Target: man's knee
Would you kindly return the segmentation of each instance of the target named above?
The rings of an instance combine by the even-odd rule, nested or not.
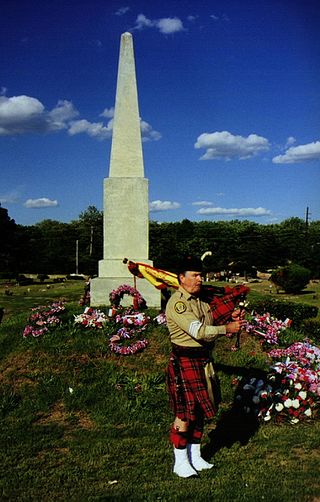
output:
[[[178,417],[175,417],[175,419],[173,425],[175,428],[182,432],[184,432],[188,431],[189,427],[189,425],[187,421],[183,420]]]
[[[186,448],[188,440],[188,422],[181,420],[180,418],[176,417],[174,422],[170,431],[170,440],[172,444],[173,444],[175,448],[182,449]]]

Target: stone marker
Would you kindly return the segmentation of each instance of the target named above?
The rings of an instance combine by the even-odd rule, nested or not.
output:
[[[124,283],[134,287],[134,277],[123,262],[124,258],[153,265],[152,261],[148,260],[149,250],[149,211],[148,180],[144,176],[144,168],[141,135],[134,56],[132,35],[124,32],[121,37],[114,119],[109,172],[109,177],[104,179],[104,245],[103,258],[99,263],[99,276],[91,281],[91,306],[109,305],[109,293]],[[137,278],[136,283],[137,288],[146,301],[148,306],[160,308],[160,292],[146,280]],[[121,305],[132,305],[132,298],[126,294]]]

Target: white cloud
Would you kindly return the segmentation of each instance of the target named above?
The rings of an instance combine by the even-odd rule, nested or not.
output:
[[[180,203],[176,202],[166,201],[156,200],[151,202],[150,201],[149,208],[150,212],[155,212],[171,210],[177,209],[180,207]]]
[[[41,122],[42,126],[43,126],[45,122],[43,118],[44,107],[40,101],[34,98],[23,95],[19,96],[16,96],[9,98],[5,96],[0,97],[0,134],[3,135],[18,134],[30,128],[30,124],[36,125]]]
[[[262,207],[254,208],[231,208],[213,207],[208,208],[202,208],[197,211],[197,214],[216,215],[222,215],[245,216],[263,216],[270,215],[271,211],[266,209]]]
[[[90,43],[90,47],[91,46],[97,49],[102,49],[103,47],[103,42],[102,44],[101,40],[97,39],[93,39]]]
[[[316,141],[311,143],[288,148],[285,154],[276,156],[272,160],[273,163],[278,164],[287,164],[296,163],[315,160],[320,159],[320,141]]]
[[[88,120],[84,119],[72,121],[68,130],[68,134],[72,136],[83,133],[88,135],[99,140],[103,140],[111,138],[112,134],[113,126],[113,118],[111,118],[105,126],[102,122],[89,122]],[[142,141],[156,141],[161,138],[161,134],[157,131],[153,129],[151,125],[147,122],[140,119],[140,125],[141,129]],[[106,109],[99,115],[105,117],[109,116],[109,117],[113,116],[114,112],[114,108]]]
[[[113,107],[104,109],[100,116],[109,119],[106,124],[102,121],[96,122],[91,122],[85,119],[73,120],[80,115],[78,111],[70,101],[64,100],[59,100],[57,104],[51,111],[47,111],[42,103],[38,99],[28,96],[22,95],[9,98],[5,96],[0,96],[0,136],[19,135],[31,133],[48,133],[63,130],[67,130],[70,136],[84,133],[93,138],[100,140],[110,139],[112,135],[114,110]],[[142,141],[156,141],[160,139],[161,135],[158,131],[154,130],[148,122],[141,120]]]
[[[202,148],[206,149],[206,153],[201,158],[201,160],[222,159],[229,160],[233,158],[247,159],[261,152],[269,149],[269,141],[265,138],[251,133],[247,138],[239,135],[234,135],[227,131],[221,131],[223,132],[204,133],[199,136],[194,146],[198,149]]]
[[[158,131],[154,130],[150,124],[140,118],[140,124],[142,139],[142,141],[156,141],[160,139],[161,139],[162,135]],[[100,115],[100,116],[108,118],[113,118],[114,116],[114,107],[110,107],[112,108],[106,108]],[[113,124],[114,123],[110,121],[107,126],[112,129]]]
[[[20,195],[18,190],[12,190],[11,192],[4,194],[0,195],[0,203],[3,204],[14,204],[20,201]]]
[[[29,96],[22,95],[9,98],[5,96],[0,96],[0,135],[12,135],[32,133],[43,133],[60,130],[66,128],[68,120],[78,115],[78,111],[73,106],[72,102],[59,100],[57,106],[50,111],[46,111],[44,105],[37,99]]]
[[[84,133],[90,136],[99,140],[102,140],[110,138],[112,134],[112,125],[110,120],[106,127],[102,122],[92,123],[84,119],[71,122],[68,132],[69,135],[73,136],[77,134]]]
[[[58,201],[56,200],[51,200],[47,198],[43,197],[44,198],[32,199],[28,199],[23,205],[27,208],[37,208],[54,207],[58,206]]]
[[[163,18],[159,20],[158,19],[157,26],[158,28],[161,33],[165,34],[169,34],[177,32],[183,31],[184,29],[182,21],[179,18],[176,17],[172,18]]]
[[[287,138],[286,146],[285,146],[286,148],[292,145],[296,142],[296,139],[292,136],[291,136]]]
[[[182,31],[186,30],[185,29],[182,22],[179,18],[175,17],[169,18],[162,18],[153,20],[149,19],[143,14],[139,14],[136,19],[136,23],[133,29],[140,30],[147,28],[155,28],[159,30],[163,34],[170,34]]]
[[[222,16],[218,16],[214,14],[211,14],[210,17],[211,18],[215,21],[219,21],[219,20],[227,22],[231,20],[229,18],[226,14],[222,14]]]
[[[120,16],[121,16],[127,13],[130,9],[130,7],[126,6],[124,7],[122,7],[118,9],[115,13],[115,15]]]
[[[202,200],[204,201],[198,201],[192,202],[192,205],[195,206],[212,206],[213,204],[212,202],[206,201]]]
[[[51,111],[48,114],[51,124],[51,129],[59,130],[67,128],[67,123],[74,118],[80,114],[74,107],[72,103],[66,100],[59,100],[56,107]]]
[[[146,142],[147,141],[158,141],[162,137],[160,133],[152,128],[152,126],[147,122],[141,119],[140,122],[142,141]]]
[[[112,108],[105,108],[105,110],[99,115],[106,118],[113,118],[114,116],[114,107],[110,107]]]
[[[137,17],[136,22],[134,29],[141,30],[148,27],[152,27],[155,26],[155,21],[152,21],[149,19],[143,14],[139,14]]]

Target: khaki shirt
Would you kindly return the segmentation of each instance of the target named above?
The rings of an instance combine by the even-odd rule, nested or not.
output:
[[[169,330],[171,342],[179,346],[198,347],[203,346],[204,342],[211,342],[220,336],[226,334],[226,326],[214,326],[209,304],[194,296],[187,292],[180,286],[178,290],[173,293],[167,304],[166,309],[167,326]]]

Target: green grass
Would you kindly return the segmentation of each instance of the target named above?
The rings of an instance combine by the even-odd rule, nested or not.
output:
[[[127,357],[110,354],[105,330],[89,331],[73,328],[72,314],[84,311],[77,303],[84,285],[76,283],[61,289],[45,290],[43,298],[35,285],[28,295],[24,295],[22,288],[6,299],[6,315],[0,327],[0,442],[0,499],[4,501],[126,501],[252,501],[316,502],[320,489],[318,474],[320,465],[320,421],[294,425],[259,424],[234,412],[232,405],[234,387],[231,382],[234,376],[253,374],[267,369],[265,357],[258,342],[253,337],[243,337],[241,351],[230,352],[230,341],[221,338],[216,347],[216,367],[221,383],[223,400],[217,417],[205,428],[204,455],[215,463],[216,467],[201,474],[200,479],[181,480],[172,474],[172,450],[167,438],[172,417],[168,407],[165,385],[165,372],[170,346],[166,328],[153,326],[148,329],[149,346],[142,353]],[[22,332],[31,307],[62,297],[70,298],[63,326],[40,338],[22,339]]]
[[[9,296],[5,294],[5,282],[0,283],[0,307],[5,308],[5,318],[19,313],[26,312],[33,307],[40,305],[44,305],[53,301],[53,300],[66,298],[70,301],[75,301],[80,300],[84,289],[84,281],[67,281],[63,283],[51,283],[47,282],[43,283],[38,282],[29,286],[24,286],[14,285],[9,288],[11,295]]]
[[[302,292],[295,294],[289,294],[282,291],[281,290],[278,294],[275,287],[270,281],[264,280],[257,283],[249,283],[250,290],[249,297],[258,298],[262,296],[267,296],[268,298],[272,298],[283,301],[305,303],[309,305],[316,306],[320,308],[320,281],[311,281],[308,285]]]

